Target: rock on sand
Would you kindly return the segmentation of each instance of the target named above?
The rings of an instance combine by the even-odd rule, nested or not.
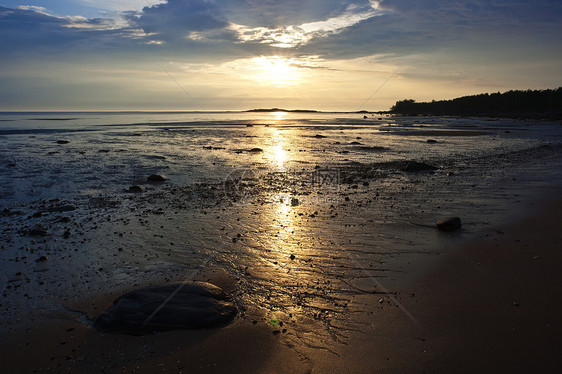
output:
[[[441,231],[453,231],[461,228],[461,219],[458,217],[446,217],[448,218],[443,218],[439,220],[436,224],[437,229]]]
[[[231,299],[221,288],[206,282],[194,282],[190,283],[180,283],[149,287],[129,292],[119,297],[112,306],[99,316],[95,321],[94,326],[103,331],[136,335],[179,329],[188,329],[209,328],[227,324],[236,314],[237,310]]]
[[[152,182],[162,182],[166,181],[166,177],[165,179],[163,176],[155,174],[153,174],[148,177],[147,176],[147,181]]]

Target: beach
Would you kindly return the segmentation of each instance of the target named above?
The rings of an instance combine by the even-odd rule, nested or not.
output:
[[[2,316],[1,361],[10,372],[306,372],[451,372],[545,370],[557,367],[555,351],[560,303],[554,297],[560,282],[556,267],[560,242],[560,124],[456,118],[376,117],[361,120],[338,115],[306,114],[307,118],[277,118],[254,114],[232,120],[182,121],[177,118],[139,122],[126,118],[91,119],[84,123],[37,121],[23,133],[4,125],[2,156]],[[215,284],[231,295],[239,312],[232,322],[222,328],[172,331],[136,336],[98,331],[92,322],[123,293],[145,286],[197,280]],[[463,229],[442,233],[433,227],[438,219],[459,215]]]
[[[265,322],[267,315],[249,313],[229,326],[219,330],[181,331],[141,337],[102,334],[64,316],[48,321],[41,326],[4,335],[2,341],[2,360],[4,369],[14,373],[37,372],[189,372],[216,373],[228,371],[246,373],[263,372],[293,373],[356,372],[494,372],[508,370],[516,372],[551,371],[560,366],[560,358],[557,352],[562,327],[558,319],[562,305],[556,297],[561,281],[558,265],[562,255],[559,250],[561,222],[558,218],[562,203],[557,198],[533,204],[535,211],[523,220],[506,226],[499,226],[485,238],[451,248],[430,270],[395,289],[396,301],[372,295],[369,304],[373,311],[369,328],[355,334],[343,345],[335,345],[334,352],[309,345],[289,346],[282,336],[274,335]],[[229,289],[233,282],[222,274],[209,274],[204,278]],[[102,307],[111,301],[101,298],[94,303]]]

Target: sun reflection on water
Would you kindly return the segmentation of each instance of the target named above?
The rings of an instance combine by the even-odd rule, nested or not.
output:
[[[281,171],[285,171],[290,157],[287,147],[288,143],[285,135],[283,131],[276,128],[269,128],[269,140],[268,145],[265,150],[268,159],[269,159],[271,164],[270,167],[275,168]]]
[[[283,111],[275,111],[277,112],[272,112],[271,115],[273,116],[274,120],[281,121],[279,120],[283,120],[287,117],[288,113]]]

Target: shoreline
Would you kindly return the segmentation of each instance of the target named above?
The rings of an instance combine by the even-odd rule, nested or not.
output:
[[[228,369],[240,372],[284,372],[320,373],[336,370],[344,372],[404,372],[421,371],[440,372],[551,369],[558,367],[555,339],[562,331],[557,317],[562,309],[562,303],[553,297],[562,277],[556,269],[562,257],[559,251],[561,222],[556,219],[562,206],[562,200],[552,198],[533,202],[531,210],[525,210],[525,218],[496,228],[486,237],[456,244],[419,275],[400,281],[392,290],[392,295],[364,295],[360,298],[371,305],[373,314],[348,318],[364,319],[363,324],[372,328],[351,333],[346,344],[332,343],[326,347],[296,346],[283,334],[274,334],[266,322],[269,317],[257,309],[248,309],[230,325],[220,329],[179,331],[140,337],[99,333],[68,314],[53,315],[39,327],[7,333],[2,338],[1,360],[10,372],[100,372],[159,372],[165,370],[176,372],[222,372]],[[209,280],[231,291],[237,280],[225,273],[199,274],[196,279]],[[85,301],[103,310],[114,297],[107,294]],[[301,324],[301,330],[313,332],[314,321],[295,319],[294,323]],[[408,317],[405,309],[417,323]]]

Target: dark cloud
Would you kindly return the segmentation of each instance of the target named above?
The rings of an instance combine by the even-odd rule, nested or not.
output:
[[[215,2],[203,1],[168,0],[168,2],[150,7],[145,7],[142,12],[138,17],[132,17],[128,19],[133,25],[143,29],[146,33],[154,33],[158,36],[170,40],[184,38],[189,32],[196,31],[204,31],[224,28],[229,25],[222,17],[220,8]]]
[[[145,8],[139,13],[122,13],[128,24],[118,27],[109,19],[92,19],[53,16],[37,8],[19,9],[0,8],[0,46],[4,52],[30,53],[34,51],[45,53],[83,52],[128,53],[146,51],[148,42],[163,43],[149,47],[160,53],[203,58],[207,57],[227,59],[247,55],[280,53],[285,50],[272,47],[259,38],[242,41],[236,31],[229,27],[230,23],[277,32],[287,26],[328,19],[351,9],[363,11],[371,6],[368,0],[353,1],[295,0],[278,1],[268,0],[170,0],[165,3]],[[427,0],[422,2],[409,0],[386,0],[382,3],[383,15],[369,18],[341,30],[308,39],[297,48],[287,50],[296,53],[321,55],[326,58],[350,58],[380,53],[411,54],[443,48],[492,48],[496,45],[500,48],[521,48],[527,43],[559,45],[558,36],[561,30],[559,20],[562,16],[562,2],[551,0],[475,0],[469,1]]]
[[[352,4],[361,7],[369,6],[369,0],[345,0],[337,1],[315,0],[236,0],[232,1],[226,0],[220,0],[218,2],[230,21],[238,24],[242,24],[251,27],[267,26],[273,28],[300,24],[325,19],[343,12]]]
[[[430,0],[419,2],[408,0],[384,0],[383,7],[386,11],[382,16],[366,20],[328,38],[316,39],[299,49],[304,53],[316,53],[326,56],[341,58],[350,58],[379,53],[409,54],[424,53],[442,49],[479,51],[489,49],[495,49],[500,52],[510,49],[521,50],[534,44],[551,48],[552,44],[560,45],[559,35],[562,30],[559,20],[562,16],[562,2],[546,0],[528,1],[519,0],[511,1],[460,1]]]
[[[39,9],[12,9],[0,7],[0,47],[4,53],[10,53],[16,55],[43,54],[57,54],[69,52],[96,50],[113,45],[126,34],[130,36],[130,32],[115,27],[113,20],[100,18],[94,19],[88,19],[80,17],[59,17],[44,12]]]

